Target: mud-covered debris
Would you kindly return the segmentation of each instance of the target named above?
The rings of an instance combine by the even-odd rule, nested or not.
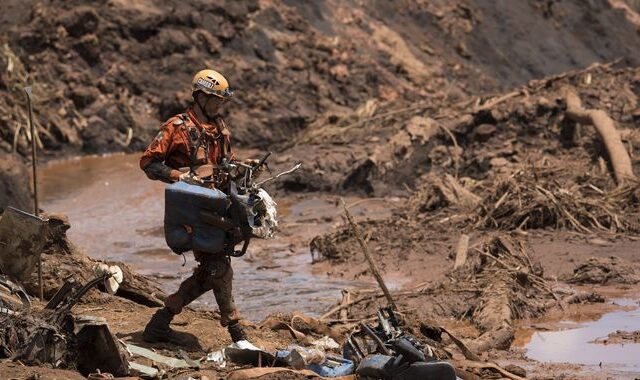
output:
[[[603,338],[599,338],[595,339],[592,343],[607,344],[621,344],[636,343],[640,343],[640,331],[630,331],[616,330],[615,332],[609,333],[607,337]]]
[[[409,379],[436,378],[446,380],[456,380],[454,367],[437,356],[436,350],[419,342],[417,338],[401,329],[398,318],[391,307],[378,309],[377,316],[378,323],[375,327],[361,321],[360,329],[352,333],[347,337],[343,350],[346,358],[352,360],[357,365],[356,374],[365,378],[370,377],[381,379],[405,378]]]
[[[87,316],[73,316],[70,309],[97,283],[106,280],[106,275],[95,279],[74,291],[66,293],[52,309],[36,310],[25,309],[14,312],[0,312],[0,357],[20,361],[29,365],[49,364],[55,368],[68,368],[77,370],[86,376],[99,370],[119,376],[126,376],[129,372],[125,354],[117,339],[110,331],[106,322],[103,318]]]
[[[310,250],[313,262],[319,262],[325,260],[329,260],[338,263],[346,260],[345,259],[340,245],[350,239],[356,240],[355,239],[350,231],[346,229],[341,229],[328,234],[320,235],[313,238],[310,243]]]
[[[132,355],[149,359],[156,363],[164,365],[170,368],[199,368],[200,365],[199,362],[189,363],[184,359],[174,358],[159,354],[146,348],[142,347],[132,344],[127,344],[126,347],[127,349]]]
[[[411,198],[409,207],[417,213],[423,213],[444,207],[456,207],[465,210],[470,210],[476,207],[480,203],[481,199],[451,175],[446,174],[442,177],[430,176],[425,179],[425,184],[418,189]]]
[[[607,192],[598,189],[586,178],[575,180],[567,169],[560,167],[555,168],[523,170],[497,184],[493,192],[485,198],[477,212],[477,227],[502,230],[555,228],[556,229],[569,229],[584,233],[590,233],[594,231],[621,232],[634,232],[640,230],[637,217],[626,209],[632,207],[639,184],[635,183]]]
[[[31,307],[31,302],[29,296],[19,282],[12,281],[8,276],[0,274],[0,307],[10,310],[16,310],[22,307],[27,308]]]
[[[268,328],[277,331],[281,330],[287,332],[298,342],[305,345],[313,345],[316,340],[327,336],[338,342],[342,342],[344,339],[345,328],[340,328],[332,327],[320,320],[297,312],[290,314],[282,314],[272,315],[266,319],[261,323],[261,327]]]
[[[601,285],[612,284],[635,284],[640,282],[640,275],[635,264],[629,263],[615,256],[605,258],[589,258],[586,263],[580,264],[574,271],[572,275],[563,280],[575,284],[597,284]]]

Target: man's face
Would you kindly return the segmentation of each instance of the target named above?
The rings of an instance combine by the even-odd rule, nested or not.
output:
[[[203,110],[207,116],[212,116],[217,114],[220,110],[223,104],[226,103],[226,99],[224,99],[218,96],[213,95],[201,94],[203,98],[201,103]]]

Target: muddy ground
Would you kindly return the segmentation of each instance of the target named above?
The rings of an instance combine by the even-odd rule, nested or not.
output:
[[[203,65],[213,65],[226,74],[238,92],[226,115],[238,145],[275,151],[272,169],[284,168],[303,158],[304,169],[274,187],[284,199],[328,196],[336,206],[283,223],[280,239],[291,247],[311,246],[312,272],[332,278],[371,281],[371,273],[352,230],[344,222],[338,196],[346,194],[369,198],[346,200],[355,215],[370,252],[390,284],[406,328],[474,378],[500,378],[495,370],[473,368],[468,355],[440,330],[441,326],[459,338],[483,361],[496,362],[514,374],[529,378],[607,378],[620,376],[616,368],[544,363],[527,358],[521,344],[522,330],[535,331],[541,319],[599,317],[610,309],[609,301],[624,298],[637,303],[640,277],[640,196],[637,178],[619,181],[608,148],[592,126],[576,123],[568,111],[567,91],[575,93],[585,108],[602,110],[612,119],[634,175],[638,174],[640,63],[635,46],[640,46],[640,4],[636,1],[482,1],[356,2],[186,1],[161,0],[77,2],[8,1],[1,17],[0,92],[0,150],[19,153],[2,160],[0,208],[10,204],[29,209],[27,156],[29,143],[18,127],[26,125],[22,87],[33,83],[39,141],[45,160],[78,154],[142,150],[156,132],[158,123],[187,104],[189,77]],[[152,281],[131,271],[127,299],[94,291],[75,312],[105,317],[118,337],[140,344],[140,332],[163,294]],[[177,318],[176,328],[197,335],[200,344],[189,349],[193,359],[228,344],[228,338],[217,322],[215,312],[191,310]],[[92,262],[61,238],[50,243],[45,262],[48,295],[54,291],[59,270],[67,274],[81,268],[85,280]],[[355,320],[370,318],[383,299],[374,287],[348,289],[353,301],[345,314],[333,310],[323,319],[337,328],[351,328]],[[0,377],[72,378],[69,372],[1,362]],[[270,349],[291,343],[291,336],[247,321],[251,340]],[[462,234],[469,236],[468,257],[453,269]],[[389,216],[375,218],[365,212],[370,201],[386,205]],[[635,341],[638,332],[611,332],[610,340]],[[213,368],[199,372],[213,379],[227,374]],[[269,256],[275,248],[266,248],[255,254]],[[177,347],[157,346],[167,354]],[[323,228],[305,230],[306,223]]]

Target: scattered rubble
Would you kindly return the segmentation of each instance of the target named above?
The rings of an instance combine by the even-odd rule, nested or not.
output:
[[[95,285],[106,280],[110,274],[96,278],[75,290],[68,286],[63,286],[47,305],[44,310],[19,309],[15,311],[7,309],[0,313],[0,350],[2,357],[21,361],[30,365],[39,365],[48,364],[55,367],[76,369],[85,376],[100,370],[119,376],[129,375],[129,370],[124,352],[116,338],[110,331],[104,319],[85,316],[73,316],[70,309]]]
[[[575,268],[573,274],[564,279],[566,282],[576,284],[597,284],[601,285],[612,284],[636,284],[640,282],[640,276],[636,269],[637,264],[628,263],[618,257],[612,256],[608,258],[592,258]]]

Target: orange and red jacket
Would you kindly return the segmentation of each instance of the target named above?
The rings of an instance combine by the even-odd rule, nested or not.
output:
[[[188,109],[185,113],[174,116],[169,119],[162,125],[159,133],[144,152],[140,160],[140,166],[150,178],[170,182],[169,175],[171,169],[209,164],[218,165],[226,157],[234,159],[230,143],[230,133],[222,117],[218,116],[210,123],[206,123],[198,119],[192,109]],[[191,163],[192,153],[196,149],[195,160]]]

